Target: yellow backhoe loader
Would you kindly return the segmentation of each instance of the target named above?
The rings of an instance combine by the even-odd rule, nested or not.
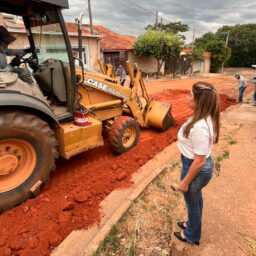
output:
[[[84,151],[103,145],[102,130],[106,129],[111,147],[115,153],[122,154],[136,145],[139,137],[139,127],[151,127],[164,131],[175,124],[171,114],[171,105],[159,102],[149,98],[139,68],[135,64],[135,72],[127,61],[127,68],[130,78],[130,86],[123,87],[113,74],[111,65],[107,65],[107,70],[100,64],[101,73],[87,71],[82,67],[76,68],[71,46],[63,18],[60,10],[68,7],[68,0],[0,0],[0,12],[3,12],[23,17],[29,42],[33,53],[27,57],[26,55],[16,56],[20,63],[26,63],[31,69],[31,76],[35,83],[28,83],[14,72],[0,72],[0,213],[39,193],[40,187],[48,181],[50,173],[55,169],[55,160],[60,156],[67,159]],[[139,87],[142,95],[138,96]]]

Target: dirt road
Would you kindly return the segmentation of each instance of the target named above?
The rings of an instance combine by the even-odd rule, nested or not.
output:
[[[233,105],[221,114],[221,126],[219,143],[214,146],[213,155],[215,166],[213,177],[209,185],[203,190],[204,202],[202,237],[199,247],[180,242],[173,234],[174,231],[181,231],[176,222],[186,220],[186,209],[182,193],[172,191],[170,184],[179,181],[181,166],[179,151],[175,142],[167,148],[173,153],[166,155],[170,164],[168,169],[163,171],[134,202],[117,224],[113,226],[111,232],[98,248],[94,255],[99,256],[111,255],[116,256],[132,255],[137,256],[237,256],[256,256],[256,193],[255,189],[256,181],[256,170],[254,165],[256,150],[256,137],[255,133],[256,121],[256,108],[250,104]]]
[[[178,128],[191,113],[185,103],[188,90],[183,90],[191,87],[195,80],[182,80],[159,82],[154,82],[147,85],[149,93],[154,95],[157,99],[173,104],[173,115],[176,121],[177,126],[164,133],[148,130],[142,130],[140,140],[136,147],[122,156],[116,156],[110,151],[107,141],[104,147],[99,148],[86,152],[75,157],[68,161],[63,160],[59,160],[57,164],[57,169],[51,176],[50,183],[44,187],[40,195],[36,198],[28,200],[23,204],[5,213],[0,216],[0,255],[11,256],[9,255],[30,256],[49,255],[52,249],[60,243],[72,230],[85,229],[100,220],[99,204],[110,192],[116,188],[129,186],[131,184],[130,179],[130,175],[135,172],[138,168],[175,140]],[[227,85],[233,85],[234,79],[221,77],[206,79],[210,82],[215,83],[217,88],[221,91],[226,90]],[[227,96],[221,95],[221,106],[223,110],[230,105],[235,104]]]

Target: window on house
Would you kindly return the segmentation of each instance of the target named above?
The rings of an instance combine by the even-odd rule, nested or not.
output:
[[[82,61],[85,67],[88,68],[89,68],[89,57],[88,46],[83,46],[82,49]],[[79,54],[79,48],[77,47],[72,47],[73,52],[75,52],[78,58]],[[79,63],[80,62],[76,61],[76,65],[79,65]]]

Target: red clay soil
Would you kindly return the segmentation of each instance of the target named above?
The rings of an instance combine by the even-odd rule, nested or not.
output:
[[[28,200],[23,204],[6,212],[0,216],[0,255],[7,256],[15,255],[24,256],[34,256],[49,255],[53,248],[60,244],[63,239],[67,237],[72,230],[85,229],[100,221],[100,213],[99,204],[110,192],[117,188],[131,186],[130,176],[141,166],[151,159],[158,153],[177,139],[176,135],[180,126],[191,113],[186,104],[187,90],[166,90],[154,97],[158,100],[173,104],[172,113],[176,121],[176,126],[163,133],[152,130],[142,129],[139,141],[136,147],[121,156],[117,156],[112,153],[106,141],[105,146],[81,154],[68,161],[63,159],[59,160],[57,164],[57,169],[51,176],[50,183],[42,189],[42,191],[38,197]],[[221,94],[221,109],[222,111],[236,102]]]

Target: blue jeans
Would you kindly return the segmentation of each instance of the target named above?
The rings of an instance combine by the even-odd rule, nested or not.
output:
[[[199,173],[193,180],[190,184],[188,191],[184,193],[184,197],[186,204],[188,216],[187,226],[184,232],[185,238],[190,242],[195,242],[199,241],[201,237],[202,217],[203,205],[202,188],[206,186],[209,182],[212,176],[214,164],[211,156],[207,158],[205,163],[201,169]],[[189,159],[182,155],[181,154],[182,166],[181,176],[180,178],[181,180],[186,176],[193,161],[193,159]]]
[[[241,102],[243,98],[243,94],[246,88],[247,87],[240,87],[239,90],[239,97],[238,101]]]
[[[256,103],[256,85],[255,83],[254,94],[254,100]]]
[[[23,69],[21,68],[13,68],[11,72],[15,73],[19,75],[22,73]]]

